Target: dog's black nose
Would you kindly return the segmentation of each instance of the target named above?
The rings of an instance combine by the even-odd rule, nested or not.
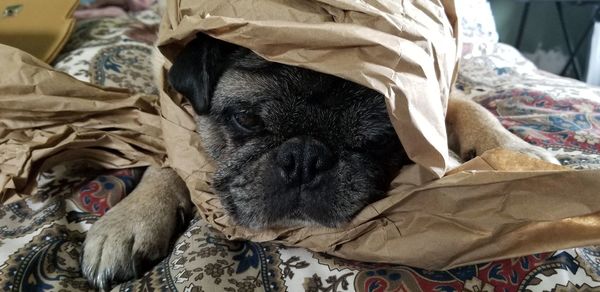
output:
[[[292,138],[281,145],[276,158],[281,171],[282,176],[290,183],[309,183],[321,172],[330,169],[334,163],[334,157],[331,151],[321,142],[312,138],[306,137],[304,138]]]

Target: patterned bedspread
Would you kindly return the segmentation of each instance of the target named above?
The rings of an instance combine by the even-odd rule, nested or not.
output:
[[[115,287],[119,291],[152,291],[156,290],[201,291],[464,291],[585,291],[600,289],[600,247],[586,247],[533,255],[458,268],[446,271],[432,271],[402,266],[353,262],[297,248],[289,248],[272,244],[225,240],[202,220],[194,219],[189,227],[176,241],[169,256],[141,278]],[[83,291],[91,289],[80,275],[79,258],[85,233],[94,221],[122,199],[138,182],[144,169],[104,170],[81,160],[55,167],[38,178],[39,190],[34,197],[0,206],[0,291]],[[600,168],[600,89],[539,71],[513,48],[502,44],[490,43],[469,48],[464,57],[456,87],[462,93],[474,99],[495,114],[506,127],[529,142],[550,149],[563,164],[575,168]],[[125,17],[87,20],[78,23],[73,37],[54,66],[81,79],[102,85],[128,88],[149,93],[156,92],[151,83],[149,53],[159,18],[153,11],[148,10]]]

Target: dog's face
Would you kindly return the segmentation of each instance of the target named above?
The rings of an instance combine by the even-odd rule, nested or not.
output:
[[[335,227],[347,222],[366,205],[383,196],[400,167],[407,162],[406,155],[388,118],[383,96],[372,90],[343,79],[301,68],[268,62],[249,51],[199,34],[197,39],[189,43],[176,59],[169,73],[169,80],[173,87],[188,98],[198,114],[198,130],[205,148],[216,164],[213,186],[227,211],[239,224],[252,228],[263,228],[272,226],[317,225]]]

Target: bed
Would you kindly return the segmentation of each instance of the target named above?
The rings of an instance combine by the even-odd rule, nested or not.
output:
[[[563,250],[461,267],[446,271],[431,271],[406,266],[355,262],[316,253],[300,248],[291,248],[274,244],[227,240],[197,217],[174,243],[171,253],[143,277],[114,287],[116,291],[365,291],[588,291],[600,289],[600,247],[586,247]],[[464,44],[460,70],[455,87],[457,93],[471,98],[495,114],[504,126],[528,142],[544,147],[553,153],[563,165],[577,169],[600,168],[600,88],[538,70],[515,49],[499,42],[489,8],[486,1],[464,1],[462,24]],[[39,190],[35,196],[0,206],[0,289],[4,291],[86,291],[91,289],[80,273],[79,262],[82,243],[91,224],[117,203],[133,189],[143,173],[143,168],[106,170],[78,161],[57,166],[38,177]],[[160,19],[156,4],[140,9],[134,9],[108,17],[96,17],[79,20],[69,42],[52,66],[81,80],[104,86],[124,88],[150,94],[157,93],[152,83],[149,57]]]

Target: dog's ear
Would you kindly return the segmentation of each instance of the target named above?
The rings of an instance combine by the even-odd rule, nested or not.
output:
[[[202,33],[198,33],[195,39],[188,43],[175,59],[173,64],[168,73],[168,80],[172,87],[187,98],[188,98],[197,114],[204,114],[208,113],[213,93],[218,80],[229,64],[229,57],[237,46],[210,37]]]

